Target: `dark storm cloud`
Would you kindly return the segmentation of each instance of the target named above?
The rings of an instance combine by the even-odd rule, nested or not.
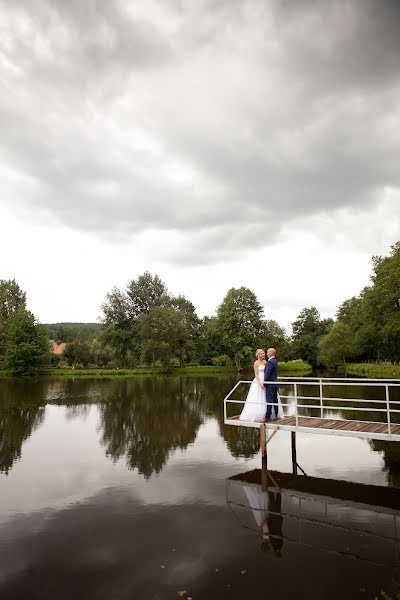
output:
[[[247,2],[177,2],[161,3],[30,1],[0,2],[0,154],[4,169],[25,176],[14,183],[12,202],[49,209],[62,223],[115,240],[150,231],[176,232],[189,247],[189,252],[171,251],[170,260],[199,262],[216,253],[220,258],[265,243],[264,224],[274,224],[268,240],[279,234],[281,226],[307,216],[347,207],[356,210],[372,208],[382,200],[384,187],[399,187],[400,61],[400,6],[398,2],[351,1]]]

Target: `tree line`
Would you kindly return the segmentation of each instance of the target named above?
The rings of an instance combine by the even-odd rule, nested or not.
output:
[[[314,366],[336,366],[349,360],[387,360],[398,363],[400,359],[400,241],[386,257],[373,256],[371,285],[363,289],[359,296],[344,301],[339,307],[335,319],[322,319],[315,306],[303,308],[292,325],[292,335],[288,335],[283,327],[273,320],[265,318],[262,307],[254,292],[245,287],[228,289],[214,316],[198,317],[193,303],[182,295],[174,296],[159,276],[146,272],[129,281],[125,289],[113,288],[107,295],[101,307],[101,324],[74,325],[62,324],[49,326],[47,333],[51,338],[68,343],[62,357],[51,357],[46,332],[26,306],[26,294],[14,280],[0,280],[0,368],[9,369],[16,373],[34,373],[47,364],[66,363],[74,367],[127,368],[143,365],[159,366],[167,369],[174,366],[197,365],[235,366],[238,371],[254,362],[254,348],[275,346],[281,361],[301,359]]]

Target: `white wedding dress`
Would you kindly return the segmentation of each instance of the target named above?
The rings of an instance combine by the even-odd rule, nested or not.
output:
[[[267,407],[266,398],[266,393],[265,389],[261,388],[256,378],[255,377],[251,384],[241,415],[239,416],[239,420],[251,422],[259,422],[265,419]],[[272,406],[271,420],[284,418],[284,412],[281,403],[280,398],[278,393],[278,416],[275,415],[275,405]],[[258,365],[258,376],[260,381],[264,384],[264,377],[265,365]]]

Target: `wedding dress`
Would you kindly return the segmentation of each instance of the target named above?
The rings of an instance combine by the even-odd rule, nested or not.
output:
[[[255,377],[251,384],[241,415],[239,416],[239,420],[251,422],[259,422],[265,419],[267,409],[265,388],[261,388],[256,378]],[[279,395],[278,393],[278,416],[275,415],[275,405],[272,406],[271,420],[284,418],[284,414]],[[265,385],[264,378],[265,365],[258,365],[258,373],[259,381]]]

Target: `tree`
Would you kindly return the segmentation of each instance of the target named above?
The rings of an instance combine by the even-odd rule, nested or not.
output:
[[[320,362],[329,366],[336,366],[341,362],[346,363],[346,359],[350,358],[354,353],[354,338],[353,333],[349,325],[338,320],[331,328],[329,332],[320,339],[319,344],[319,358]]]
[[[127,362],[130,351],[138,355],[138,347],[137,332],[135,326],[135,322],[131,317],[128,295],[115,287],[107,294],[106,300],[101,306],[103,313],[102,321],[104,326],[100,336],[100,339],[104,345],[108,345],[114,349],[117,361],[122,366],[127,366]]]
[[[160,360],[164,367],[169,367],[171,359],[176,356],[179,350],[178,335],[180,324],[180,319],[178,313],[172,307],[154,306],[145,314],[142,314],[139,319],[138,330],[141,342],[142,351],[144,358],[149,358],[154,366],[155,361]]]
[[[373,264],[372,285],[363,289],[359,297],[349,299],[342,303],[337,313],[338,319],[349,325],[353,333],[355,342],[355,356],[362,359],[390,360],[398,363],[400,359],[400,242],[397,242],[391,249],[390,255],[386,257],[373,256]]]
[[[245,287],[237,288],[231,288],[218,308],[217,313],[218,323],[217,327],[221,340],[221,344],[223,352],[233,357],[237,368],[238,372],[242,370],[242,364],[243,360],[249,357],[254,349],[257,341],[260,337],[261,331],[263,311],[261,306],[257,299],[256,295],[249,289]]]
[[[19,308],[13,315],[9,317],[7,325],[7,333],[5,347],[5,362],[6,368],[10,369],[14,374],[23,375],[33,375],[39,372],[42,367],[47,363],[50,357],[49,341],[46,335],[44,327],[37,322],[33,314],[24,308]]]
[[[68,343],[63,353],[64,356],[70,366],[77,366],[77,365],[86,367],[93,363],[92,362],[91,341],[88,332],[83,329],[76,331],[73,340]]]
[[[400,360],[400,241],[391,247],[391,252],[389,256],[385,257],[373,256],[373,272],[372,279],[373,285],[369,295],[369,299],[371,306],[372,317],[378,328],[380,341],[384,358],[394,361],[398,363]]]
[[[313,366],[319,365],[318,354],[318,344],[321,337],[327,332],[326,329],[330,326],[333,321],[321,321],[320,315],[318,311],[314,306],[309,308],[305,308],[301,311],[296,320],[292,325],[293,331],[293,351],[295,356],[307,362]]]
[[[170,297],[165,283],[156,275],[153,276],[147,271],[134,280],[132,280],[128,283],[126,293],[128,299],[129,315],[131,319],[136,319],[139,315],[148,313],[149,309],[155,306],[167,306],[170,302]]]
[[[135,280],[131,280],[128,284],[125,293],[116,287],[106,295],[106,300],[101,306],[103,314],[102,319],[104,326],[101,340],[115,350],[117,360],[123,366],[129,366],[139,358],[141,352],[138,328],[138,321],[141,316],[147,314],[152,307],[159,306],[168,306],[171,300],[166,286],[157,275],[153,276],[147,271]]]
[[[190,352],[194,347],[195,339],[199,330],[199,320],[196,313],[194,305],[183,296],[181,295],[171,299],[171,307],[177,312],[179,319],[179,325],[176,333],[179,350],[179,356],[180,366],[183,367]]]
[[[290,342],[286,334],[285,329],[278,324],[275,320],[264,320],[262,323],[262,331],[259,346],[264,347],[267,351],[267,348],[272,347],[276,349],[279,359],[285,361],[290,360],[291,356],[291,351]]]
[[[14,280],[0,280],[0,321],[5,321],[20,308],[26,308],[26,293],[22,290],[17,282]]]
[[[221,355],[222,349],[220,337],[218,330],[218,320],[216,316],[211,317],[205,316],[199,323],[198,333],[196,337],[193,352],[194,359],[199,364],[203,365],[214,364],[213,359],[218,356]]]
[[[26,293],[22,290],[17,282],[14,280],[0,280],[0,363],[3,361],[5,352],[5,344],[6,338],[7,322],[9,319],[18,309],[26,307]]]

